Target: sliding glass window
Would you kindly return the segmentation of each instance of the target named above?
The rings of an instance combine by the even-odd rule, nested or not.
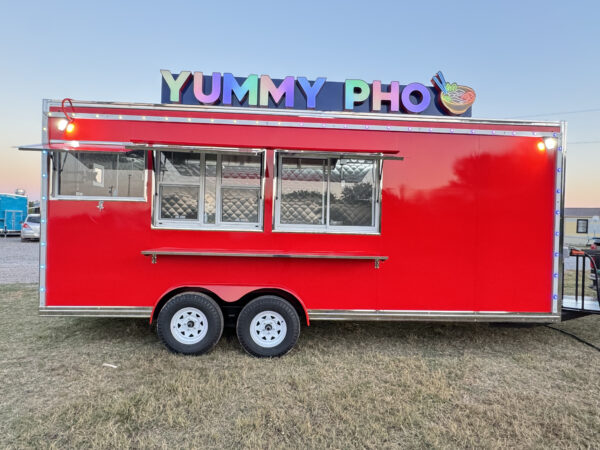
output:
[[[275,219],[275,228],[282,230],[363,233],[378,233],[379,221],[379,201],[378,194],[380,161],[376,159],[352,159],[345,157],[322,157],[288,156],[281,153],[278,158],[278,176]]]
[[[144,200],[145,192],[145,151],[135,151],[123,153],[87,152],[70,152],[56,152],[52,153],[53,169],[53,181],[52,194],[54,198],[90,200],[98,199],[115,200]]]
[[[160,227],[171,228],[208,228],[259,229],[262,224],[262,160],[260,155],[231,155],[218,153],[162,151],[157,153],[157,199],[155,224]]]

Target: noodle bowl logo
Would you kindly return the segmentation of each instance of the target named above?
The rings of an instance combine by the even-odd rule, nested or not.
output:
[[[447,83],[441,71],[438,71],[436,75],[432,78],[432,82],[437,86],[440,91],[440,102],[445,109],[452,114],[458,115],[466,112],[472,105],[477,97],[474,90],[467,86],[458,85],[457,83]]]

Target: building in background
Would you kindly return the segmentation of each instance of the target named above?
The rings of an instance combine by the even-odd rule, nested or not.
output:
[[[40,201],[29,201],[28,206],[28,214],[40,214]]]
[[[564,234],[565,244],[574,245],[586,245],[591,237],[600,237],[600,208],[565,208],[564,223]]]

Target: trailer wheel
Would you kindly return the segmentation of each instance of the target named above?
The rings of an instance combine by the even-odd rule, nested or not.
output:
[[[239,341],[245,351],[254,356],[261,357],[280,357],[289,352],[297,342],[300,332],[300,322],[297,312],[291,304],[282,298],[274,296],[264,296],[254,299],[243,308],[238,317],[236,329]]]
[[[184,354],[197,355],[209,352],[218,342],[223,332],[224,322],[222,311],[213,299],[204,294],[196,292],[185,292],[175,296],[167,302],[158,315],[157,324],[157,333],[161,341],[171,352]]]

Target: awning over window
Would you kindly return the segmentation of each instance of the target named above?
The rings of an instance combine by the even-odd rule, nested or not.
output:
[[[143,144],[136,143],[127,146],[128,151],[142,150],[149,151],[189,151],[217,153],[231,153],[258,154],[262,153],[263,149],[249,148],[234,148],[218,147],[196,146],[167,145],[165,144]]]
[[[100,152],[119,153],[133,151],[126,144],[119,144],[87,143],[89,142],[82,143],[75,141],[66,141],[66,142],[43,144],[27,145],[19,146],[17,149],[27,151],[77,151]]]
[[[156,150],[165,151],[204,151],[222,153],[236,153],[257,154],[263,151],[260,149],[234,148],[203,147],[191,146],[163,145],[155,145],[143,143],[96,143],[72,141],[64,141],[45,144],[24,145],[18,147],[19,150],[30,151],[62,151],[85,152],[98,152],[121,153],[135,151],[152,151]]]
[[[225,153],[234,153],[257,154],[261,153],[264,149],[246,148],[234,148],[191,146],[138,143],[103,143],[71,141],[63,141],[46,144],[23,145],[18,147],[19,150],[30,151],[58,151],[91,152],[123,153],[133,151],[199,151]],[[338,157],[356,158],[364,157],[382,159],[392,159],[401,160],[404,158],[397,155],[397,151],[352,152],[299,150],[283,150],[277,149],[277,151],[288,153],[297,156],[308,155],[325,157],[334,155]]]

